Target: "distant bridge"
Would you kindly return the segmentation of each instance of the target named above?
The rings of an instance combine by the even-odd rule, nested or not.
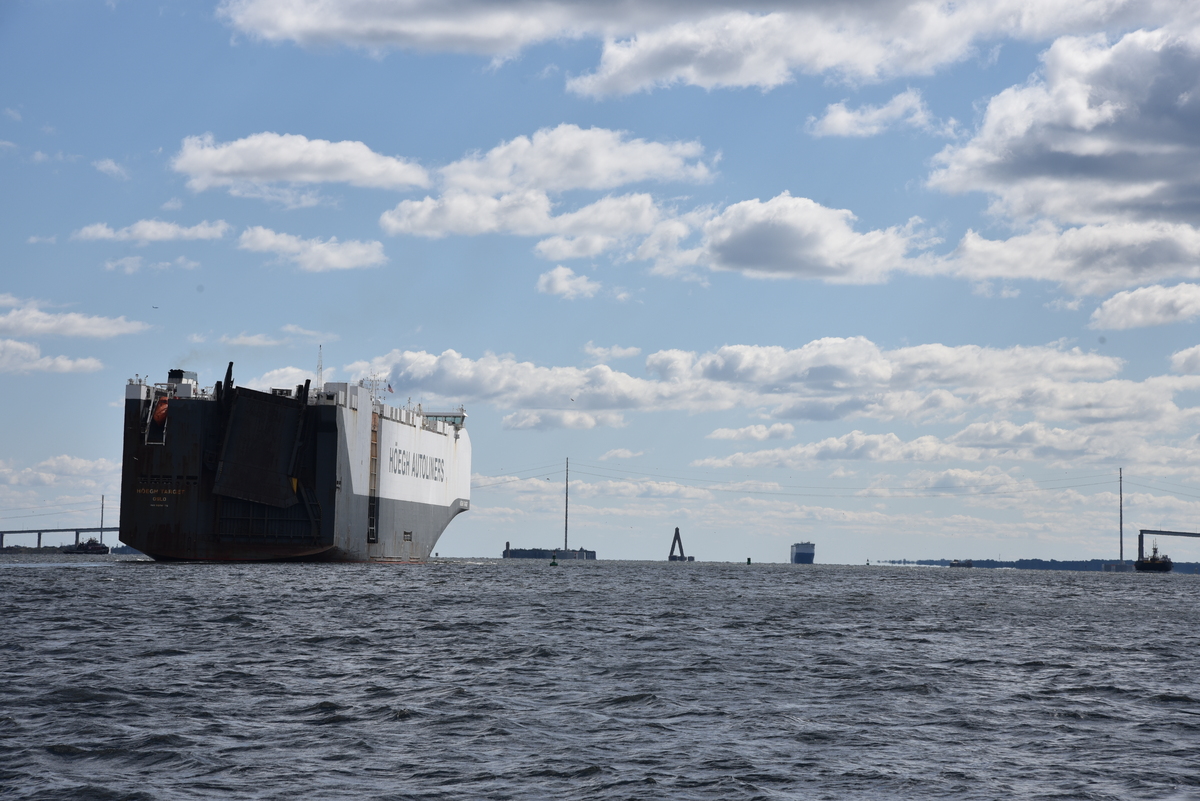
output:
[[[58,533],[75,532],[75,545],[79,544],[81,534],[99,532],[101,542],[103,542],[103,534],[107,531],[112,532],[119,531],[119,527],[115,526],[108,527],[89,527],[67,528],[15,530],[0,531],[0,548],[4,548],[4,536],[12,534],[37,534],[37,547],[42,548],[42,534],[47,533]]]

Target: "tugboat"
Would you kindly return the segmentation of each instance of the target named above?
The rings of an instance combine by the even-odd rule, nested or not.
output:
[[[100,542],[95,538],[91,538],[85,542],[63,547],[61,553],[65,554],[106,555],[110,553],[110,547]]]
[[[1139,558],[1135,563],[1136,572],[1149,572],[1164,573],[1171,572],[1173,568],[1173,564],[1170,558],[1165,554],[1160,555],[1158,551],[1157,542],[1155,541],[1152,546],[1152,553],[1149,558]]]
[[[971,559],[963,560],[954,559],[950,562],[949,567],[954,568],[973,568],[973,563]]]

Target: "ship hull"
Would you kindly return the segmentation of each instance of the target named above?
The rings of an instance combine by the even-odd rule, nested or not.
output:
[[[464,428],[408,410],[392,408],[371,399],[365,389],[344,384],[327,385],[317,397],[282,397],[243,388],[214,389],[214,396],[169,398],[164,424],[154,426],[155,389],[132,383],[126,399],[120,528],[120,541],[160,561],[337,561],[422,562],[428,558],[444,530],[458,513],[469,510],[470,441]]]
[[[815,556],[815,545],[809,541],[792,545],[791,549],[790,560],[792,564],[798,564],[809,565],[814,564]]]

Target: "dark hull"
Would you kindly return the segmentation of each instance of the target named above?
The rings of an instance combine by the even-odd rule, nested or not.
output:
[[[1171,572],[1173,568],[1173,563],[1169,560],[1137,560],[1135,563],[1136,572],[1166,573]]]
[[[535,548],[529,549],[518,549],[506,548],[502,553],[502,558],[509,559],[533,559],[596,560],[596,552],[583,549],[572,550],[544,549]]]
[[[312,405],[239,387],[217,401],[195,398],[171,398],[164,431],[147,430],[148,400],[128,399],[125,408],[120,541],[144,553],[161,560],[263,561],[311,558],[332,548],[338,435],[333,406]]]

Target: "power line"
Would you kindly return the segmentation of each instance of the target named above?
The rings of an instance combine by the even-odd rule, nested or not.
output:
[[[99,501],[98,496],[96,500],[83,501],[57,504],[58,507],[82,506],[91,505],[98,505]],[[36,506],[19,507],[15,507],[0,509],[0,512],[20,511],[24,511],[32,509],[45,509],[50,508],[44,505],[34,505]]]
[[[732,493],[798,497],[829,498],[844,498],[865,497],[860,492],[885,491],[892,493],[885,497],[898,498],[964,497],[984,495],[1014,495],[1033,492],[1045,492],[1084,487],[1108,485],[1110,481],[1050,487],[1030,487],[1002,490],[980,491],[973,487],[962,487],[960,492],[934,492],[940,489],[952,489],[948,487],[932,487],[924,489],[911,487],[891,488],[878,487],[856,488],[844,488],[842,493],[814,492],[792,492],[744,487],[723,487],[715,486],[699,487],[688,484],[680,485],[708,491]],[[612,480],[612,476],[598,474],[577,470],[577,474]],[[980,485],[984,486],[1001,486],[999,485]]]
[[[0,517],[0,520],[24,519],[69,514],[73,512],[85,511],[87,510],[69,510],[61,511],[49,511],[35,514]],[[111,508],[120,508],[115,506]]]
[[[1108,477],[1107,473],[1041,480],[1025,479],[1035,484],[1056,485],[1012,488],[1001,482],[968,486],[937,485],[921,488],[909,486],[895,487],[872,486],[854,487],[819,485],[775,485],[778,489],[757,489],[745,486],[733,487],[728,479],[723,480],[676,476],[612,468],[584,463],[584,467],[589,467],[603,472],[591,472],[577,469],[576,474],[607,480],[627,481],[636,484],[645,484],[647,479],[673,482],[686,487],[717,492],[793,497],[838,498],[863,497],[862,493],[888,493],[888,498],[972,497],[986,495],[1015,495],[1033,492],[1046,492],[1106,485],[1112,481],[1078,483],[1084,479]],[[499,480],[475,485],[475,490],[519,483],[522,479],[508,473]],[[541,475],[527,476],[524,480],[539,479],[563,474],[560,468]],[[817,490],[799,492],[785,490]],[[538,468],[531,468],[522,472],[530,472]],[[1063,484],[1069,480],[1077,483]]]
[[[615,478],[627,475],[644,476],[654,478],[720,484],[729,483],[729,479],[711,479],[688,476],[676,476],[664,474],[614,468],[577,462],[585,467],[616,474]],[[793,489],[846,491],[891,490],[911,491],[914,487],[908,486],[891,487],[875,486],[852,487],[823,485],[791,485],[781,484],[777,486]],[[1108,477],[1110,473],[1101,473],[1062,478],[1044,479],[1024,479],[1036,484],[1045,484],[1069,481],[1081,481],[1086,479]],[[987,484],[979,484],[963,489],[972,489],[990,487],[1003,487],[1008,482],[995,482]],[[928,489],[955,489],[953,485],[928,487]],[[1090,484],[1079,484],[1058,488],[1064,489],[1076,486],[1094,486]],[[600,475],[596,477],[612,478],[612,476]]]
[[[1165,484],[1172,486],[1194,491],[1197,491],[1195,487],[1174,483],[1161,478],[1156,478],[1153,477],[1149,478],[1145,478],[1142,480]]]
[[[1166,492],[1170,494],[1184,497],[1200,499],[1200,495],[1181,492],[1177,490],[1151,486],[1132,481],[1127,481],[1130,485],[1141,487],[1149,490]]]

